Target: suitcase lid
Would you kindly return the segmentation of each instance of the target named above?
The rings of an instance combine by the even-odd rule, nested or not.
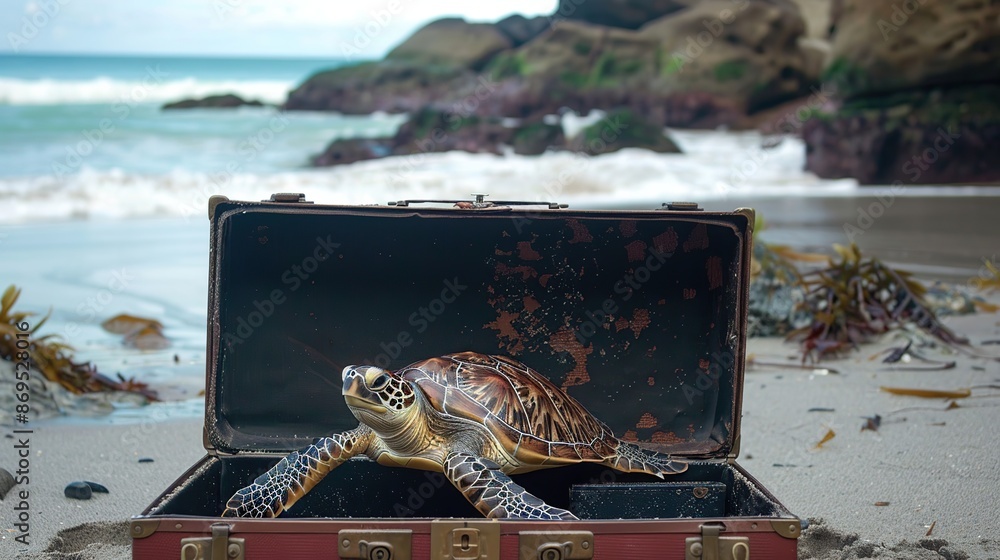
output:
[[[311,204],[300,194],[280,194],[265,202],[242,202],[214,196],[210,204],[211,234],[205,445],[211,454],[286,452],[306,446],[314,439],[358,426],[342,397],[341,370],[349,364],[370,364],[394,370],[418,360],[467,350],[513,357],[553,380],[621,437],[662,452],[694,459],[734,458],[738,452],[746,337],[747,305],[753,211],[705,212],[695,205],[678,203],[647,211],[571,210],[555,203],[542,208],[506,203],[467,202],[445,207],[412,206],[405,200],[390,206],[339,206]]]

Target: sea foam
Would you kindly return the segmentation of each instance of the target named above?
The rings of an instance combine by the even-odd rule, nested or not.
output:
[[[41,105],[158,102],[166,102],[226,93],[233,93],[248,100],[258,100],[265,103],[276,104],[283,103],[289,90],[294,87],[294,83],[287,81],[248,81],[234,80],[210,81],[187,77],[175,79],[171,76],[162,76],[154,73],[136,80],[123,80],[104,77],[80,80],[30,79],[0,77],[0,104],[11,105]]]
[[[262,200],[277,192],[302,192],[319,204],[384,204],[391,200],[423,198],[469,199],[472,193],[489,193],[494,200],[553,201],[580,207],[610,206],[654,209],[662,203],[677,200],[705,201],[748,196],[841,196],[858,192],[854,180],[827,181],[802,170],[802,144],[792,138],[769,150],[759,149],[759,136],[712,132],[674,132],[686,154],[659,154],[639,149],[627,149],[593,158],[569,152],[551,152],[538,156],[474,154],[455,152],[400,156],[323,169],[303,169],[265,173],[176,171],[154,174],[84,168],[75,174],[0,178],[0,222],[19,223],[36,220],[91,219],[172,216],[205,219],[209,196],[220,193],[234,199]]]

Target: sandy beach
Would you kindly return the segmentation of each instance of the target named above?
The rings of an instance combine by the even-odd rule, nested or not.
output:
[[[865,348],[851,359],[829,363],[841,373],[827,376],[791,369],[753,367],[746,375],[741,463],[795,513],[813,522],[800,541],[800,557],[830,560],[864,558],[921,559],[998,558],[1000,551],[993,508],[1000,502],[1000,475],[996,470],[995,427],[1000,421],[1000,389],[976,389],[973,396],[949,411],[946,402],[895,396],[878,391],[881,385],[942,389],[951,389],[1000,384],[1000,363],[959,357],[959,367],[947,372],[886,371],[867,357],[894,341]],[[137,423],[123,426],[57,425],[39,427],[31,437],[31,543],[23,558],[127,559],[131,553],[126,519],[142,510],[181,473],[203,455],[200,420]],[[982,315],[955,319],[948,324],[976,339],[1000,337],[998,317]],[[108,486],[110,493],[83,502],[64,499],[61,488],[71,480],[96,480]],[[752,339],[750,349],[759,360],[787,362],[794,349],[776,339]],[[0,552],[6,559],[22,552],[7,521]],[[866,416],[883,415],[880,431],[860,431]],[[2,465],[14,461],[12,441],[0,451]],[[832,428],[837,436],[818,450],[813,446]],[[11,520],[16,499],[3,501],[4,519]],[[138,463],[140,457],[153,458],[153,463]]]
[[[840,373],[827,375],[796,369],[754,365],[746,373],[740,462],[796,514],[813,521],[800,542],[800,557],[826,560],[863,558],[920,559],[999,558],[995,507],[1000,501],[1000,475],[996,471],[995,427],[1000,421],[1000,380],[1000,362],[927,350],[929,357],[957,361],[956,368],[945,371],[892,371],[871,356],[884,349],[906,343],[892,335],[843,359],[824,364]],[[196,400],[183,405],[168,403],[97,419],[55,419],[30,425],[30,485],[15,488],[2,503],[0,557],[110,559],[131,557],[127,523],[204,453]],[[6,228],[5,250],[13,258],[25,258],[40,246],[69,253],[97,239],[115,239],[126,255],[89,268],[78,292],[66,292],[67,273],[56,274],[59,258],[14,272],[10,280],[26,287],[26,308],[40,308],[48,294],[61,293],[63,307],[99,284],[103,274],[119,266],[131,267],[139,279],[109,307],[156,309],[178,340],[185,361],[181,373],[171,374],[162,357],[145,361],[113,351],[97,334],[80,341],[94,357],[105,356],[127,375],[135,371],[151,372],[178,397],[203,362],[196,341],[203,333],[196,310],[204,302],[205,222],[125,222],[110,225],[88,222]],[[981,262],[995,253],[996,235],[991,235],[992,201],[958,197],[938,199],[902,198],[859,242],[880,256],[924,270],[922,277],[968,282]],[[794,203],[787,200],[725,201],[725,206],[758,206],[772,223],[771,240],[810,249],[843,240],[842,225],[873,198],[847,198]],[[980,343],[1000,338],[1000,314],[949,317],[946,324],[969,337],[979,352],[1000,354],[1000,347]],[[879,391],[880,386],[950,389],[973,388],[973,395],[949,409],[947,401],[895,396]],[[796,364],[796,347],[771,338],[750,340],[750,351],[758,362]],[[14,542],[18,491],[30,491],[30,548]],[[88,501],[71,501],[62,495],[66,483],[78,480],[99,481],[111,490]],[[18,439],[5,438],[0,450],[0,466],[15,471]],[[863,418],[879,414],[883,419],[879,431],[862,431]],[[147,256],[170,251],[181,266],[169,267]],[[55,329],[75,319],[72,313],[56,314]],[[815,446],[829,429],[837,435],[818,450]],[[120,234],[126,231],[138,232],[131,241]]]

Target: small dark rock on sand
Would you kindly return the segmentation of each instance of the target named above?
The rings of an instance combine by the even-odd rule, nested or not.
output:
[[[105,493],[105,494],[109,493],[108,488],[101,484],[95,482],[89,481],[84,481],[84,484],[88,485],[94,493]]]
[[[140,463],[150,463],[154,462],[154,458],[144,457],[143,458],[139,458],[138,461]]]
[[[6,469],[0,468],[0,500],[3,500],[6,495],[16,484],[15,480],[12,474],[8,471]]]
[[[91,499],[93,492],[92,487],[85,482],[76,481],[78,482],[72,482],[67,485],[64,490],[64,495],[68,498],[80,500],[87,500]]]

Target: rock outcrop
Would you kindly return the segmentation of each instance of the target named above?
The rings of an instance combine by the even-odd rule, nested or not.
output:
[[[835,113],[818,115],[805,123],[802,133],[806,146],[806,168],[824,178],[854,178],[863,184],[934,184],[994,182],[1000,180],[1000,163],[996,159],[996,147],[1000,141],[1000,86],[994,85],[921,91],[916,90],[868,99],[858,98],[841,106]]]
[[[565,21],[557,24],[532,41],[519,48],[502,54],[495,58],[486,69],[493,81],[498,83],[497,93],[484,99],[479,111],[519,118],[530,118],[557,113],[563,106],[584,114],[595,108],[608,108],[630,104],[646,90],[645,82],[655,69],[655,42],[641,38],[636,32],[573,21]]]
[[[515,154],[526,155],[539,155],[550,149],[560,149],[566,145],[566,139],[561,124],[550,124],[543,122],[535,122],[520,127],[514,133],[510,140],[510,144]]]
[[[833,83],[844,98],[849,98],[918,88],[979,83],[997,83],[1000,79],[1000,5],[990,0],[964,0],[960,2],[937,2],[929,0],[843,0],[832,42],[831,61],[823,78]]]
[[[451,151],[456,150],[472,153],[502,154],[508,145],[518,155],[538,155],[549,149],[565,149],[565,140],[561,125],[535,121],[513,123],[497,117],[484,117],[476,115],[463,115],[426,107],[415,112],[408,121],[402,124],[393,137],[373,138],[339,139],[330,143],[322,153],[312,158],[313,166],[330,166],[350,163],[394,155],[405,155]]]
[[[794,5],[768,2],[745,2],[741,13],[730,0],[705,0],[693,6],[648,23],[636,31],[575,21],[560,22],[531,42],[495,57],[486,69],[501,85],[497,94],[483,101],[481,111],[516,117],[527,117],[553,113],[564,107],[583,113],[596,109],[627,107],[663,126],[707,128],[733,124],[744,115],[801,95],[817,82],[824,54],[803,47],[800,43],[805,24]]]
[[[358,138],[338,139],[331,142],[322,153],[313,157],[311,161],[313,166],[319,167],[341,165],[393,155],[393,142],[391,137],[383,138]]]
[[[806,23],[806,37],[810,39],[827,39],[830,35],[831,29],[831,17],[833,10],[832,4],[837,0],[791,0],[796,3]]]
[[[259,107],[265,105],[257,100],[246,100],[234,94],[211,95],[200,99],[185,99],[180,101],[163,104],[162,109],[167,110],[180,109],[203,108],[235,108],[243,106],[254,106]]]
[[[517,155],[537,155],[549,150],[572,150],[591,155],[598,155],[626,148],[642,148],[661,153],[680,153],[680,149],[664,133],[663,127],[651,123],[627,109],[618,109],[611,112],[602,120],[582,130],[568,143],[565,137],[562,125],[547,119],[514,121],[497,117],[485,117],[477,115],[462,115],[429,107],[417,111],[397,131],[393,137],[342,139],[332,141],[322,153],[312,158],[313,166],[328,166],[345,164],[388,156],[397,156],[458,150],[473,153],[487,153],[499,155],[510,149]]]
[[[560,0],[553,18],[563,20],[575,20],[603,26],[630,29],[638,29],[648,22],[681,10],[694,3],[693,0]]]
[[[512,41],[495,25],[483,23],[471,23],[459,18],[446,18],[432,22],[420,29],[385,56],[386,60],[431,65],[451,66],[478,70],[497,54],[512,47]]]
[[[664,134],[664,128],[651,123],[627,109],[617,109],[609,113],[606,118],[583,129],[570,141],[569,146],[571,150],[592,155],[611,153],[626,148],[641,148],[660,153],[681,153],[680,148]]]
[[[289,110],[337,111],[347,114],[368,114],[378,110],[393,113],[414,111],[437,100],[451,98],[455,91],[464,89],[476,81],[475,72],[460,67],[422,64],[417,62],[395,61],[376,61],[321,72],[312,76],[290,93],[284,107]]]
[[[440,152],[458,150],[473,153],[486,153],[501,154],[503,145],[509,145],[515,131],[514,127],[506,126],[500,118],[491,118],[474,115],[465,116],[429,108],[425,108],[417,112],[399,128],[394,138],[394,154],[410,154],[426,152]]]
[[[823,77],[841,100],[836,110],[820,112],[805,124],[802,134],[807,146],[807,169],[827,178],[853,177],[864,183],[962,183],[1000,180],[1000,163],[993,154],[1000,140],[1000,33],[1000,5],[988,0],[971,0],[960,2],[839,0],[837,6],[830,60]]]
[[[511,47],[518,47],[538,36],[538,35],[550,27],[550,18],[539,16],[532,18],[526,18],[519,14],[515,14],[498,21],[495,25],[496,29],[506,36],[511,43]]]
[[[640,30],[641,35],[657,41],[668,61],[661,64],[658,88],[668,92],[708,93],[740,103],[745,112],[751,112],[804,94],[818,79],[818,74],[810,75],[810,69],[818,70],[798,42],[805,34],[805,23],[795,4],[782,2],[748,1],[734,4],[731,0],[703,0],[683,11],[649,23]]]
[[[410,112],[431,103],[441,107],[467,105],[478,116],[535,119],[568,108],[581,113],[625,107],[659,125],[700,128],[731,125],[745,115],[806,93],[816,83],[825,54],[802,42],[806,26],[795,3],[790,0],[685,0],[641,2],[634,0],[563,0],[559,11],[549,18],[509,17],[496,24],[475,24],[456,19],[440,20],[425,26],[382,60],[316,74],[289,94],[287,109],[333,110],[347,113]]]

